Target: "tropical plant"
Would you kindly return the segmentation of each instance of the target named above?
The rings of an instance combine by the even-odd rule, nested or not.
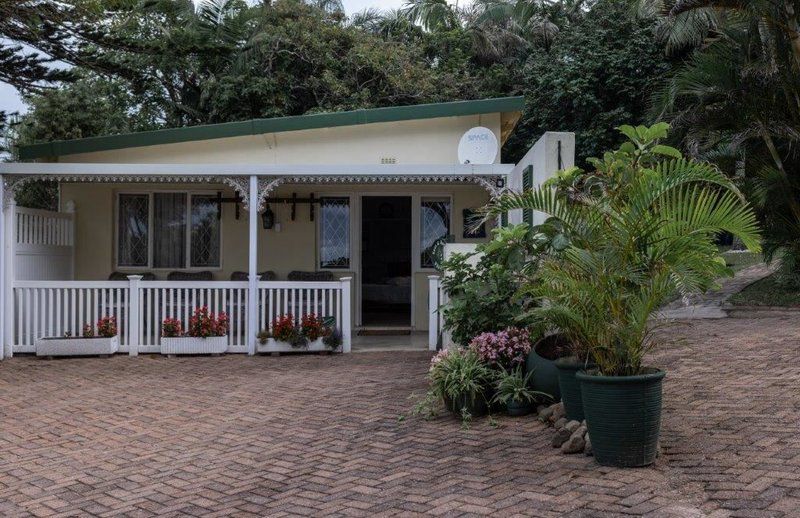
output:
[[[672,122],[675,138],[692,156],[712,161],[731,177],[743,180],[745,191],[758,210],[764,231],[764,252],[767,260],[781,259],[780,281],[800,289],[800,158],[795,151],[800,141],[800,38],[797,15],[800,4],[795,0],[771,2],[765,0],[720,2],[708,0],[681,2],[673,0],[640,0],[641,12],[659,16],[658,33],[668,53],[680,59],[680,65],[654,97],[653,116]]]
[[[538,399],[544,399],[552,397],[542,392],[532,390],[530,387],[530,380],[534,375],[534,371],[530,371],[523,375],[523,367],[517,367],[511,370],[504,369],[499,375],[496,385],[496,392],[493,399],[496,402],[507,406],[509,403],[521,405],[531,404]]]
[[[493,332],[517,325],[525,325],[517,320],[529,301],[523,297],[515,297],[523,278],[521,274],[534,267],[527,259],[533,255],[536,244],[529,236],[530,226],[523,224],[493,229],[493,240],[477,247],[475,253],[465,254],[456,253],[441,263],[443,288],[448,296],[448,304],[443,308],[444,326],[450,333],[455,344],[466,345],[476,336],[485,332]]]
[[[678,150],[658,143],[667,136],[669,125],[660,123],[650,127],[623,126],[618,129],[629,139],[618,149],[590,161],[594,169],[589,171],[574,169],[563,172],[542,187],[524,192],[503,194],[486,207],[487,214],[493,216],[514,209],[531,209],[541,211],[564,226],[569,243],[561,254],[545,257],[522,288],[523,293],[545,303],[531,310],[530,315],[562,330],[572,341],[586,348],[602,374],[621,376],[642,373],[644,355],[655,343],[649,318],[675,291],[684,296],[708,290],[720,276],[732,275],[714,242],[719,233],[728,232],[739,238],[751,251],[760,250],[760,236],[755,214],[733,183],[712,164],[685,159]]]
[[[463,419],[468,419],[471,413],[469,409],[486,402],[486,393],[496,378],[496,372],[480,359],[477,353],[471,350],[460,348],[453,348],[440,351],[432,358],[428,374],[428,379],[430,386],[428,393],[421,404],[415,409],[416,413],[436,414],[431,405],[438,401],[443,401],[455,414]]]

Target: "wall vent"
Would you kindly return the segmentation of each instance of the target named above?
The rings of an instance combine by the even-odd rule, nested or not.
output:
[[[394,164],[398,163],[396,157],[382,157],[380,161],[380,163],[384,165],[390,164]]]

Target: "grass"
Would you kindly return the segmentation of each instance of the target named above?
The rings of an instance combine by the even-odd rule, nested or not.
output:
[[[775,273],[751,284],[740,292],[732,296],[729,300],[730,303],[737,306],[768,306],[791,307],[800,307],[800,290],[794,289],[788,289],[777,282]]]
[[[741,252],[737,251],[727,251],[722,254],[726,262],[726,264],[736,272],[746,268],[763,262],[762,254],[746,251]]]

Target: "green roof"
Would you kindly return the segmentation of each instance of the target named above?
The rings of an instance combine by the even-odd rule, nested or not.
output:
[[[523,111],[524,97],[506,97],[489,99],[380,108],[293,116],[177,128],[44,143],[20,146],[19,151],[20,159],[25,160],[73,154],[137,147],[270,133],[343,126],[492,113],[516,112]]]

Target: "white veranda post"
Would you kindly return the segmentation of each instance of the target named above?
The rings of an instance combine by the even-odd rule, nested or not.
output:
[[[247,346],[248,354],[255,355],[258,328],[257,296],[258,291],[257,254],[258,212],[258,177],[252,174],[249,179],[249,196],[248,200],[249,206],[249,263],[248,274],[249,284],[247,310],[248,308],[247,333]]]
[[[5,235],[5,224],[4,213],[5,209],[3,201],[4,195],[4,179],[0,175],[0,245],[3,245],[0,249],[0,360],[4,359],[5,355],[5,346],[6,342],[5,337],[5,271],[6,258]]]

